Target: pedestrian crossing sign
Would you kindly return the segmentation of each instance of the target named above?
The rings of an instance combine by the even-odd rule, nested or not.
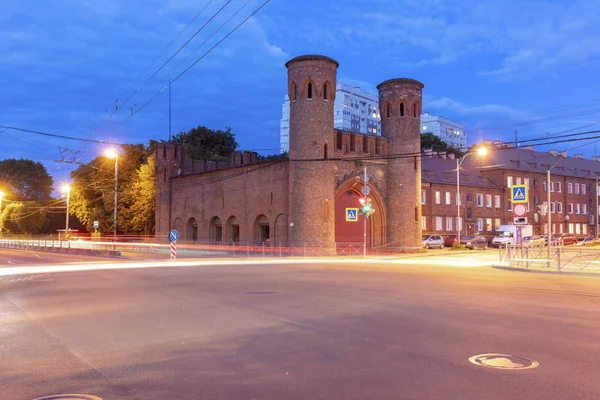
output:
[[[524,203],[528,203],[528,190],[527,185],[522,184],[524,185],[513,185],[511,188],[511,201],[513,204]]]
[[[358,208],[346,208],[346,222],[358,222]]]

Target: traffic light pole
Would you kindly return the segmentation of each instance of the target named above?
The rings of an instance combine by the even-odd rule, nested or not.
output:
[[[366,257],[367,235],[367,223],[366,225],[368,215],[365,213],[363,213],[363,257],[367,258]],[[367,168],[365,163],[364,168],[364,186],[367,186],[368,184]],[[365,203],[365,205],[367,201],[367,197],[366,192],[365,190],[363,194]]]
[[[551,220],[551,197],[550,184],[551,174],[550,167],[547,171],[547,186],[546,184],[547,192],[547,225],[548,237],[547,250],[548,264],[548,268],[551,268],[551,247],[552,243]]]

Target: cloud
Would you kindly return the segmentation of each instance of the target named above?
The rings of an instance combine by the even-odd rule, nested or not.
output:
[[[464,117],[511,117],[520,114],[520,111],[498,104],[488,104],[472,106],[446,97],[437,99],[424,101],[423,109],[426,110],[431,109],[436,111],[447,112],[457,116]]]

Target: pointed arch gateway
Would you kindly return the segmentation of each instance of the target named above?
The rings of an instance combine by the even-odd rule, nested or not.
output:
[[[357,181],[356,177],[352,177],[342,184],[336,192],[335,203],[335,239],[336,243],[352,243],[362,245],[364,239],[363,234],[363,216],[359,214],[358,222],[352,222],[346,221],[346,208],[360,208],[359,198],[363,197],[361,190],[363,184],[362,180]],[[383,247],[386,243],[385,232],[386,211],[383,196],[379,192],[374,185],[369,185],[371,188],[371,192],[368,197],[372,199],[373,208],[376,210],[367,221],[367,248]]]

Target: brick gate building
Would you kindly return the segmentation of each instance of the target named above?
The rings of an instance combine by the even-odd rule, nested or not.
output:
[[[163,144],[156,146],[156,174],[157,178],[156,235],[166,235],[170,229],[177,229],[185,242],[222,243],[308,244],[333,248],[334,243],[363,243],[363,221],[361,216],[358,222],[346,222],[345,209],[358,207],[364,181],[362,177],[365,166],[370,177],[371,198],[376,211],[367,222],[368,245],[372,247],[409,248],[421,247],[421,205],[420,118],[423,83],[410,79],[391,79],[378,86],[382,121],[380,137],[334,130],[333,111],[338,63],[330,58],[318,55],[295,57],[287,63],[288,75],[287,89],[290,100],[290,160],[258,163],[256,152],[235,152],[229,164],[187,160],[181,145]]]

